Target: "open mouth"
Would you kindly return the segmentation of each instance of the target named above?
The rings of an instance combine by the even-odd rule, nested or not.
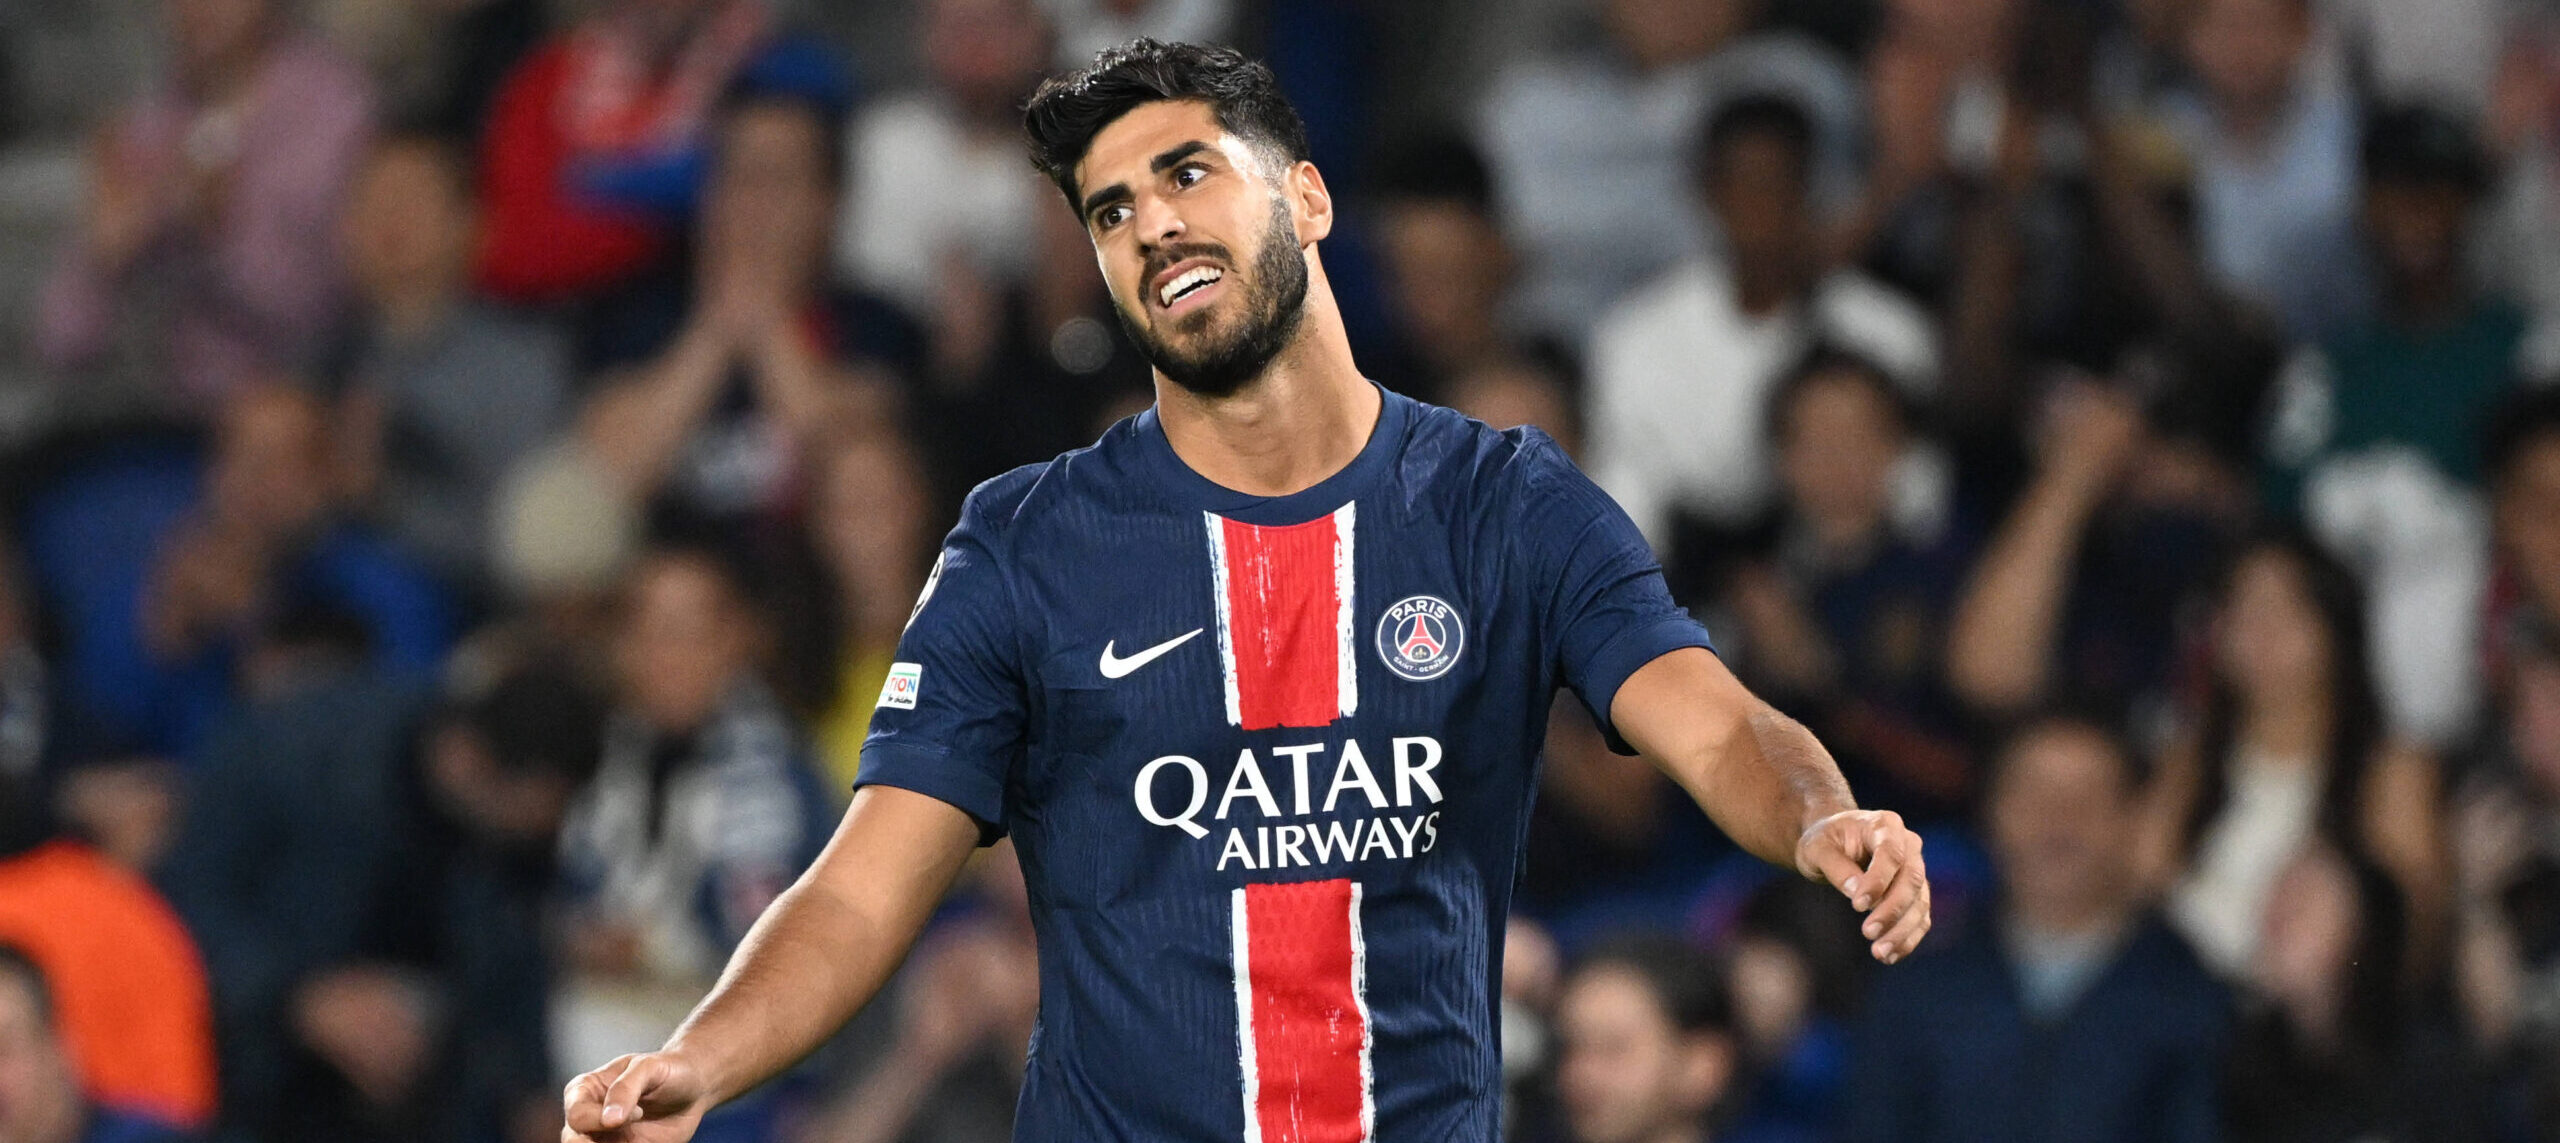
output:
[[[1169,313],[1179,313],[1206,303],[1207,298],[1214,294],[1225,276],[1223,270],[1213,265],[1195,265],[1164,280],[1156,289],[1158,305]]]

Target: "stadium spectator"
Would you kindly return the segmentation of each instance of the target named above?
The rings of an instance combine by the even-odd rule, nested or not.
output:
[[[1632,936],[1605,943],[1580,960],[1565,981],[1556,1004],[1555,1029],[1558,1040],[1557,1086],[1560,1106],[1572,1143],[1642,1143],[1705,1139],[1737,1084],[1740,1059],[1732,1004],[1720,963],[1666,936]],[[1749,1140],[1753,1136],[1717,1134],[1717,1138]]]
[[[1856,1040],[1847,1138],[1862,1143],[2217,1140],[2219,1051],[2228,1023],[2229,1000],[2181,939],[2148,910],[2133,852],[2145,776],[2132,747],[2111,730],[2069,717],[2040,717],[2027,722],[2003,749],[1989,779],[1986,819],[2004,890],[1997,911],[1938,953],[1911,961],[1910,971],[1878,975]]]
[[[2526,22],[2515,8],[2492,0],[2348,0],[2329,6],[2341,45],[2361,69],[2360,81],[2381,98],[2395,101],[2424,100],[2476,115],[2490,106],[2517,28]]]
[[[1846,1120],[1850,1025],[1866,975],[1861,965],[1864,943],[1855,926],[1836,915],[1814,884],[1793,878],[1774,878],[1751,896],[1735,921],[1727,965],[1749,1088],[1739,1102],[1735,1122],[1773,1132],[1783,1129],[1809,1139],[1838,1139]],[[1933,902],[1953,896],[1933,883]]]
[[[940,295],[928,381],[910,421],[929,460],[947,519],[956,517],[960,499],[983,479],[1090,444],[1113,419],[1099,416],[1111,405],[1135,394],[1153,402],[1151,371],[1116,314],[1083,224],[1075,212],[1043,199],[1030,222],[1029,275],[1020,281],[952,278]]]
[[[1864,260],[1884,281],[1908,290],[1946,320],[1946,385],[1936,407],[1973,483],[1999,485],[2014,464],[2015,424],[2025,414],[2039,374],[2057,363],[2093,372],[2116,369],[2126,354],[2154,341],[2219,341],[2273,324],[2215,287],[2201,262],[2185,204],[2190,173],[2169,139],[2150,120],[2109,115],[2098,101],[2102,17],[2086,5],[2033,4],[2023,9],[2012,52],[1995,79],[1960,80],[1936,160],[1875,225]],[[1996,487],[1975,492],[1995,501],[2009,489]]]
[[[66,1097],[180,1126],[201,1127],[215,1115],[217,1092],[214,1019],[204,964],[180,916],[139,874],[47,823],[31,774],[0,774],[0,946],[12,951],[0,960],[0,976],[22,977],[1,1009],[12,1009],[19,991],[41,992],[40,1021],[16,1030],[32,1037],[0,1036],[18,1052],[58,1047],[70,1064],[78,1090]],[[0,1079],[0,1139],[45,1138],[12,1117],[35,1114],[42,1093],[13,1090]],[[25,1084],[27,1073],[0,1062],[0,1073]],[[0,1046],[0,1056],[23,1067],[31,1060]]]
[[[2188,28],[2200,6],[2199,0],[2133,0],[2123,6],[2123,21],[2103,34],[2094,63],[2094,101],[2102,113],[2112,118],[2141,115],[2173,98],[2192,95],[2199,84],[2184,49]]]
[[[2560,621],[2560,387],[2542,386],[2515,392],[2491,415],[2484,450],[2488,484],[2492,492],[2495,547],[2492,579],[2488,595],[2487,652],[2494,668],[2509,629],[2514,623],[2538,619],[2546,623]]]
[[[400,670],[431,670],[451,639],[449,602],[427,574],[335,508],[324,438],[326,416],[316,400],[290,385],[262,383],[223,408],[206,461],[194,449],[145,438],[116,440],[44,478],[23,520],[28,567],[46,619],[60,640],[60,756],[73,761],[143,755],[185,763],[235,699],[279,685],[292,657],[267,652],[329,643]]]
[[[2249,497],[2218,414],[2192,415],[2189,405],[2228,396],[2210,391],[2228,380],[2217,372],[2178,370],[2176,378],[2151,382],[2132,369],[2112,384],[2072,378],[2049,387],[2029,436],[2035,458],[2031,478],[1989,540],[1949,618],[1947,684],[1979,713],[2004,717],[2050,701],[2131,709],[2146,718],[2165,710],[2188,611],[2247,518]]]
[[[798,873],[828,836],[832,803],[818,787],[802,734],[757,675],[757,659],[769,636],[745,578],[710,551],[663,547],[643,557],[630,579],[613,653],[617,690],[596,778],[575,800],[561,838],[567,963],[553,995],[556,1065],[646,1050],[661,1042],[705,989],[749,925]],[[723,1109],[737,1121],[754,1122],[771,1110],[748,1102]]]
[[[2006,82],[2018,61],[2018,43],[2029,6],[2016,0],[1897,0],[1884,6],[1874,42],[1864,53],[1862,95],[1872,150],[1860,196],[1829,237],[1835,258],[1847,260],[1865,256],[1872,241],[1916,195],[1924,194],[1952,173],[1983,174],[1996,160],[2005,120]]]
[[[1526,359],[1501,359],[1455,374],[1441,397],[1452,408],[1500,429],[1524,425],[1538,428],[1558,443],[1570,457],[1582,455],[1581,419],[1566,383],[1552,371]]]
[[[1366,355],[1365,369],[1398,390],[1430,400],[1446,400],[1450,385],[1460,373],[1509,363],[1521,356],[1522,345],[1508,330],[1514,328],[1516,259],[1495,215],[1495,192],[1484,159],[1468,139],[1453,132],[1429,132],[1405,138],[1384,147],[1371,165],[1368,193],[1376,199],[1376,244],[1387,287],[1395,342],[1383,352]]]
[[[2203,0],[2187,30],[2187,55],[2203,85],[2197,97],[2171,99],[2161,110],[2193,158],[2196,213],[2205,262],[2232,292],[2270,308],[2293,337],[2312,338],[2347,326],[2369,309],[2366,276],[2353,244],[2358,112],[2353,96],[2314,57],[2318,15],[2312,0]]]
[[[173,65],[168,82],[124,111],[90,142],[84,214],[43,293],[37,330],[40,351],[50,364],[71,374],[71,397],[139,395],[199,411],[269,375],[309,365],[341,307],[344,285],[334,242],[340,200],[364,146],[373,110],[363,76],[329,49],[294,30],[287,5],[271,0],[166,0]]]
[[[809,451],[840,424],[869,424],[883,417],[921,360],[921,336],[904,316],[874,296],[829,287],[824,260],[837,189],[836,127],[824,104],[794,95],[750,92],[724,107],[713,132],[714,153],[689,280],[639,285],[613,303],[597,334],[599,364],[622,367],[588,398],[580,435],[633,500],[656,503],[662,517],[710,525],[750,548],[759,525],[770,526],[790,510]]]
[[[15,1143],[179,1143],[180,1133],[154,1121],[88,1105],[80,1091],[72,1046],[57,1026],[54,1004],[43,970],[19,949],[0,944],[0,1138]]]
[[[917,91],[879,101],[862,115],[852,134],[850,175],[834,255],[843,276],[888,295],[913,314],[942,315],[972,291],[998,292],[1030,280],[1036,208],[1044,208],[1045,189],[1022,159],[1019,107],[1040,79],[1050,57],[1051,32],[1034,0],[930,0],[923,8],[917,49],[931,82]],[[951,336],[936,319],[936,336]]]
[[[1763,437],[1768,396],[1787,368],[1816,344],[1833,344],[1875,360],[1915,396],[1934,389],[1938,357],[1929,319],[1910,302],[1852,270],[1828,270],[1820,263],[1810,188],[1814,149],[1813,125],[1802,109],[1781,99],[1753,97],[1730,102],[1709,120],[1695,150],[1696,190],[1724,227],[1729,251],[1723,262],[1693,257],[1613,306],[1592,339],[1590,359],[1591,463],[1593,478],[1627,510],[1658,552],[1670,552],[1684,516],[1725,531],[1741,529],[1768,506],[1772,495],[1769,449]]]
[[[1854,356],[1816,352],[1777,384],[1768,414],[1782,501],[1775,551],[1736,572],[1722,608],[1735,618],[1728,638],[1744,677],[1822,735],[1862,798],[1918,821],[1960,816],[1971,805],[1972,777],[1961,711],[1942,685],[1943,617],[1961,585],[1969,552],[1947,526],[1917,527],[1894,518],[1894,477],[1916,434],[1905,396],[1880,369]]]
[[[1025,901],[1022,875],[1010,844],[1001,843],[972,864],[956,917],[924,937],[895,982],[894,1032],[869,1068],[797,1134],[802,1143],[997,1143],[1012,1136],[1013,1109],[1038,1008],[1037,950]]]
[[[2230,1137],[2242,1143],[2343,1143],[2377,1139],[2405,1143],[2454,1143],[2489,1138],[2487,1100],[2479,1070],[2427,992],[2410,988],[2406,969],[2413,939],[2411,918],[2390,875],[2347,857],[2326,842],[2314,842],[2288,859],[2266,901],[2265,930],[2247,974],[2250,1009],[2233,1040],[2227,1082],[2227,1124]]]
[[[2216,971],[2235,978],[2253,963],[2277,877],[2306,843],[2323,836],[2367,854],[2396,878],[2412,919],[2410,950],[2417,956],[2440,946],[2432,936],[2445,902],[2441,780],[2433,757],[2387,733],[2371,668],[2362,590],[2350,571],[2308,538],[2278,534],[2242,548],[2215,596],[2206,698],[2167,755],[2144,844],[2156,877],[2174,882],[2168,911]]]
[[[2480,424],[2515,379],[2528,321],[2522,310],[2501,299],[2480,296],[2471,284],[2468,250],[2476,204],[2486,185],[2488,161],[2467,123],[2422,105],[2375,108],[2363,137],[2363,233],[2381,277],[2380,312],[2333,335],[2286,370],[2273,416],[2268,488],[2272,511],[2301,518],[2333,548],[2350,556],[2373,588],[2377,659],[2393,729],[2436,745],[2451,745],[2467,731],[2476,692],[2473,627],[2486,574],[2486,525],[2473,492],[2480,482]]]
[[[1042,0],[1042,7],[1056,30],[1053,65],[1062,69],[1085,67],[1098,52],[1142,36],[1169,42],[1232,43],[1239,5],[1233,0]]]
[[[736,86],[787,93],[841,108],[849,98],[850,79],[831,49],[814,40],[782,33],[764,0],[606,0],[585,19],[550,38],[522,59],[494,96],[481,146],[480,176],[485,213],[478,254],[478,280],[493,296],[514,303],[553,304],[589,299],[647,270],[674,243],[694,206],[706,163],[704,151],[719,101]]]
[[[1511,61],[1499,70],[1481,104],[1477,132],[1500,187],[1505,226],[1523,257],[1521,316],[1529,332],[1578,346],[1619,297],[1683,259],[1708,256],[1714,249],[1710,221],[1673,208],[1689,199],[1691,145],[1712,115],[1726,102],[1747,96],[1782,96],[1818,125],[1802,144],[1808,195],[1846,181],[1858,113],[1853,78],[1828,48],[1789,33],[1751,34],[1767,6],[1760,0],[1588,0],[1577,13],[1590,27],[1558,53]]]
[[[491,578],[486,549],[493,500],[508,472],[562,424],[567,400],[568,348],[558,331],[476,299],[470,292],[470,260],[479,226],[469,155],[448,141],[422,134],[392,134],[378,141],[358,177],[347,209],[345,243],[362,310],[329,377],[338,408],[333,436],[351,503],[382,524],[388,536],[450,583],[485,596]]]
[[[224,1033],[225,1123],[272,1142],[556,1138],[544,1023],[548,963],[541,932],[562,808],[594,765],[602,705],[557,668],[515,668],[436,712],[416,682],[352,671],[310,676],[295,693],[247,709],[216,739],[190,793],[187,829],[163,877],[206,948]]]
[[[2529,616],[2504,629],[2502,685],[2450,824],[2454,872],[2453,986],[2470,1039],[2485,1059],[2506,1064],[2509,1098],[2501,1099],[2518,1137],[2547,1137],[2560,1122],[2560,1015],[2540,1000],[2560,988],[2560,854],[2553,825],[2560,820],[2560,626]]]
[[[835,661],[825,708],[816,726],[820,758],[831,787],[842,795],[853,788],[861,746],[896,652],[896,645],[935,566],[937,518],[931,484],[914,443],[885,428],[841,441],[818,459],[810,523],[813,540],[834,592],[829,610],[835,617]]]

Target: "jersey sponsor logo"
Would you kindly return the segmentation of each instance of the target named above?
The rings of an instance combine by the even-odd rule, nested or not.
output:
[[[1365,1001],[1365,941],[1361,923],[1362,885],[1348,878],[1309,882],[1247,885],[1232,890],[1232,950],[1245,1140],[1249,1143],[1366,1143],[1374,1137],[1375,1104],[1370,1013]]]
[[[1116,640],[1107,642],[1099,662],[1099,671],[1104,678],[1114,680],[1123,678],[1202,633],[1203,628],[1195,628],[1190,632],[1144,649],[1126,658],[1115,656]]]
[[[892,662],[874,709],[891,709],[916,710],[920,689],[921,665],[913,662]]]
[[[1374,859],[1411,860],[1435,848],[1442,791],[1436,774],[1445,759],[1441,743],[1427,736],[1395,737],[1373,767],[1370,753],[1357,740],[1273,747],[1266,758],[1249,747],[1239,752],[1221,787],[1201,761],[1185,755],[1162,755],[1140,768],[1133,782],[1132,801],[1142,819],[1155,826],[1179,830],[1195,841],[1205,841],[1223,827],[1213,868],[1254,871],[1320,867]],[[1330,781],[1321,778],[1328,752],[1333,763]],[[1315,822],[1346,810],[1353,815]]]
[[[1382,615],[1376,634],[1377,653],[1391,671],[1411,681],[1428,681],[1447,673],[1457,662],[1464,648],[1464,624],[1454,606],[1434,596],[1416,595],[1396,603]]]
[[[1321,727],[1356,713],[1358,697],[1354,626],[1356,505],[1347,503],[1329,515],[1295,525],[1262,527],[1204,512],[1210,553],[1227,722],[1250,731],[1280,727]]]

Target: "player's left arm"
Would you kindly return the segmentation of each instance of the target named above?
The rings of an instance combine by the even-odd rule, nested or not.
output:
[[[1609,717],[1620,735],[1685,789],[1727,834],[1755,855],[1834,885],[1867,917],[1862,930],[1877,960],[1894,964],[1912,951],[1931,927],[1930,897],[1919,839],[1894,812],[1859,810],[1833,759],[1810,731],[1751,693],[1711,651],[1691,646],[1659,656],[1630,675],[1611,699]]]

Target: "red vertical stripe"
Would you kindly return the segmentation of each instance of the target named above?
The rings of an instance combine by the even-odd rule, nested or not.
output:
[[[1368,1138],[1370,1118],[1367,1065],[1368,1027],[1359,989],[1362,972],[1355,885],[1346,878],[1307,883],[1247,885],[1242,891],[1248,959],[1254,1105],[1251,1110],[1261,1143],[1361,1143]]]
[[[1295,525],[1267,527],[1220,519],[1225,546],[1227,600],[1240,725],[1248,731],[1278,727],[1323,727],[1339,717],[1338,627],[1340,610],[1335,564],[1336,522],[1329,516]]]

